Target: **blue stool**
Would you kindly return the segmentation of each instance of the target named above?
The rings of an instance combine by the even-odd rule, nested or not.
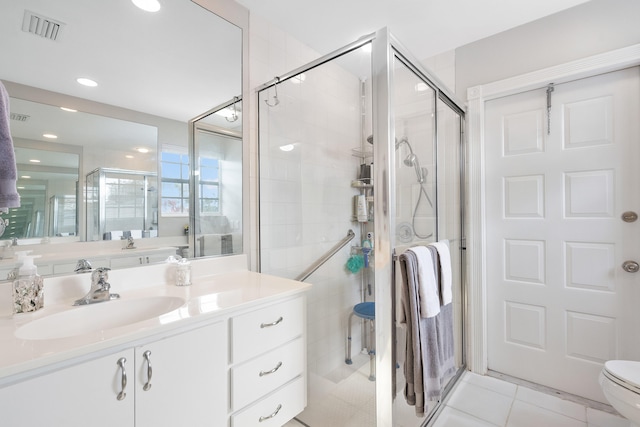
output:
[[[364,302],[355,305],[352,312],[349,317],[348,323],[347,340],[347,355],[345,361],[346,364],[352,364],[351,353],[351,345],[352,337],[351,339],[352,319],[354,315],[368,322],[369,324],[369,348],[368,352],[370,359],[370,372],[369,381],[375,381],[375,345],[374,347],[375,339],[375,302]]]

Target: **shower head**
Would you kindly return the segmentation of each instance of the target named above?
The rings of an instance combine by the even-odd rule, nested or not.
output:
[[[413,167],[414,167],[417,161],[417,157],[414,153],[410,153],[404,160],[403,162],[406,166]]]
[[[406,136],[398,140],[396,137],[395,144],[396,151],[402,144],[406,144],[409,150],[409,154],[403,161],[404,164],[409,167],[414,167],[417,177],[419,183],[423,183],[428,172],[426,168],[421,168],[417,155],[414,153],[410,143]],[[373,134],[366,138],[368,143],[373,144]]]
[[[403,161],[404,164],[409,167],[414,167],[418,181],[421,185],[425,180],[427,173],[426,168],[421,168],[418,157],[413,151],[411,144],[409,142],[407,137],[403,137],[400,141],[397,141],[395,146],[397,150],[402,143],[406,144],[409,150],[409,154]]]

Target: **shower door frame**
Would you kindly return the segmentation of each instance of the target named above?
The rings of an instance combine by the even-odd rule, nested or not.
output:
[[[467,299],[465,273],[466,269],[465,244],[465,154],[464,146],[465,110],[462,103],[450,92],[442,82],[426,70],[414,56],[393,36],[387,28],[377,31],[372,43],[373,115],[374,135],[379,135],[387,144],[374,144],[373,151],[374,160],[375,216],[374,226],[376,254],[374,268],[375,274],[376,326],[376,363],[378,367],[376,381],[376,417],[378,426],[393,426],[393,407],[396,357],[395,352],[395,270],[394,249],[397,245],[393,226],[396,222],[396,212],[391,207],[396,206],[395,193],[396,184],[395,171],[395,111],[393,103],[394,61],[395,57],[431,87],[435,91],[434,103],[440,100],[460,116],[460,186],[461,286],[462,308],[461,329],[461,364],[454,377],[445,388],[442,399],[429,412],[423,425],[427,425],[442,408],[450,391],[466,368],[466,315]],[[436,107],[434,119],[434,146],[438,149],[437,133],[438,113]],[[438,215],[436,215],[435,237],[438,241]],[[436,211],[438,207],[436,190]]]

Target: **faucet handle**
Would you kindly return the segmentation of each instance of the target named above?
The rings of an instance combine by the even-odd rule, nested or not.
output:
[[[110,268],[106,267],[97,267],[92,273],[92,282],[93,284],[102,283],[100,282],[105,283],[108,279],[108,271],[110,271]]]

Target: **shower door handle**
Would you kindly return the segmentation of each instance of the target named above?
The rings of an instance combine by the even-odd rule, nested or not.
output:
[[[625,261],[622,265],[623,270],[630,273],[635,273],[639,271],[640,270],[640,266],[637,262],[633,261]]]

